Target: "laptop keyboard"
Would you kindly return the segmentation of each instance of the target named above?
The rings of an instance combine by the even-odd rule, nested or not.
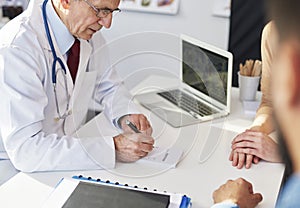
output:
[[[218,112],[207,105],[197,100],[193,97],[182,91],[177,89],[174,90],[166,91],[158,93],[157,94],[161,96],[177,106],[182,109],[192,114],[196,113],[197,114],[201,116],[207,116]]]

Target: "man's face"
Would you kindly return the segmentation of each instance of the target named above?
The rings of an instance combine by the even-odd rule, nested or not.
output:
[[[282,135],[279,139],[285,139],[279,141],[282,146],[283,160],[291,167],[291,158],[293,163],[293,168],[298,169],[299,172],[299,165],[295,167],[296,159],[296,154],[298,151],[298,145],[296,145],[299,137],[300,131],[299,127],[300,125],[299,94],[300,89],[299,84],[300,76],[299,72],[300,64],[299,59],[300,55],[299,50],[299,42],[296,38],[292,38],[285,40],[281,41],[278,48],[277,53],[274,59],[272,71],[272,103],[274,108],[274,112],[276,117],[276,121],[278,125]]]
[[[93,34],[100,30],[104,25],[105,29],[110,27],[112,22],[112,13],[108,14],[106,17],[101,18],[97,17],[95,11],[91,5],[98,9],[115,9],[119,6],[120,0],[87,0],[88,2],[84,0],[70,0],[69,5],[68,14],[67,14],[64,22],[71,33],[76,37],[83,39],[88,40],[92,38]]]

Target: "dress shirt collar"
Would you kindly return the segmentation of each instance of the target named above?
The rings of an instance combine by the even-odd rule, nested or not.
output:
[[[57,14],[52,4],[52,1],[50,0],[47,3],[46,9],[47,11],[47,18],[50,26],[53,32],[55,40],[59,48],[59,49],[63,56],[64,55],[66,54],[73,44],[75,40],[74,38],[67,28],[61,20]]]

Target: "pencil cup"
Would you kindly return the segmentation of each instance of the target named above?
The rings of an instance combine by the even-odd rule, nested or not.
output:
[[[239,97],[241,101],[252,101],[256,100],[256,95],[258,87],[260,80],[260,76],[250,77],[252,76],[246,76],[240,75],[240,72],[238,72],[239,90]]]

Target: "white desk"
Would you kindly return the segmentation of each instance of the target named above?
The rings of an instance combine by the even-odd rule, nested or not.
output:
[[[84,171],[35,173],[31,174],[19,173],[0,187],[0,203],[1,207],[40,207],[51,192],[58,181],[63,177],[71,176],[80,174],[106,180],[116,181],[163,191],[178,192],[186,194],[192,198],[194,208],[210,207],[213,203],[212,198],[212,192],[229,179],[234,179],[242,177],[253,183],[255,192],[261,192],[264,198],[259,207],[274,207],[281,182],[283,174],[284,168],[282,164],[278,164],[263,162],[253,166],[250,170],[243,169],[239,170],[231,166],[231,162],[228,159],[230,151],[230,145],[231,141],[236,134],[249,126],[253,118],[249,118],[243,114],[242,106],[238,98],[238,89],[232,89],[232,113],[227,118],[176,129],[171,127],[152,114],[147,110],[142,108],[142,111],[150,117],[154,130],[154,135],[157,139],[157,143],[163,146],[170,144],[170,138],[174,145],[180,146],[185,151],[183,159],[179,163],[176,169],[165,169],[147,164],[135,163],[130,164],[118,163],[115,169],[111,170]],[[98,129],[93,127],[103,121],[101,116],[90,122],[82,129],[81,134],[97,134]],[[199,162],[200,155],[203,149],[207,150],[206,140],[211,141],[207,144],[216,147],[212,155],[203,163]]]

